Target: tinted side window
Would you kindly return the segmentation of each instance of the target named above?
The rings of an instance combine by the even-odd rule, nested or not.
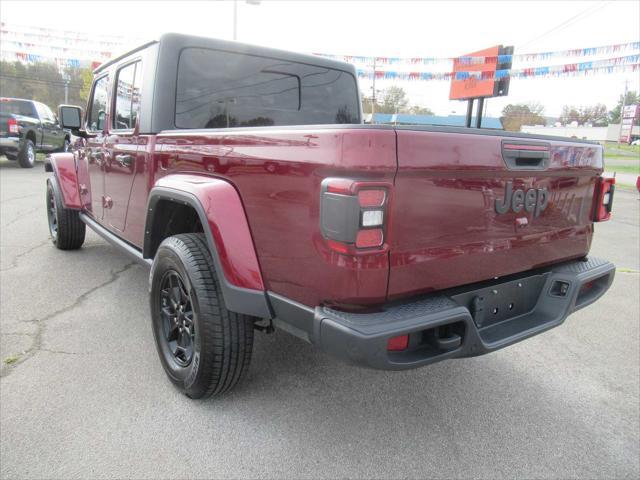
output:
[[[355,79],[348,73],[338,70],[275,59],[197,48],[187,48],[181,52],[178,69],[175,125],[179,128],[216,128],[282,125],[359,123],[359,101]]]
[[[43,104],[43,108],[44,114],[49,121],[55,122],[55,116],[54,114],[48,106]]]
[[[16,100],[1,98],[0,101],[0,112],[25,116],[30,117],[35,117],[34,105],[31,101]]]
[[[35,103],[36,109],[41,120],[44,121],[53,121],[55,120],[53,114],[49,108],[45,105],[40,103]]]
[[[107,104],[107,97],[108,77],[106,76],[97,80],[94,87],[88,120],[88,129],[92,131],[102,131],[104,128],[104,123],[106,118]]]
[[[140,61],[120,69],[117,75],[115,102],[115,113],[113,119],[113,127],[116,129],[134,129],[139,112],[140,102],[140,95],[141,75],[142,71]]]

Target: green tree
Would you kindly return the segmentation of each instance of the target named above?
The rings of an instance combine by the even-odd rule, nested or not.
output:
[[[520,131],[522,125],[546,125],[546,121],[543,115],[544,113],[544,107],[537,103],[529,103],[525,104],[509,104],[503,109],[501,121],[505,130],[510,131]]]
[[[372,113],[372,107],[373,103],[371,97],[364,97],[361,93],[361,101],[362,105],[363,113],[368,114]],[[377,109],[378,104],[376,101],[376,112],[379,112],[378,107]]]
[[[623,95],[620,95],[618,103],[614,109],[609,112],[609,119],[610,123],[616,124],[620,124],[621,115],[621,111],[623,103]],[[640,95],[635,91],[628,91],[624,102],[625,105],[631,105],[640,104]]]
[[[562,124],[569,124],[575,121],[580,125],[591,124],[598,126],[606,126],[608,123],[608,115],[606,107],[604,104],[598,104],[591,106],[577,106],[579,107],[565,105],[563,108],[562,113],[559,119]]]
[[[427,107],[423,107],[415,105],[409,108],[409,113],[415,115],[434,115],[433,111]]]
[[[380,113],[404,113],[408,107],[409,101],[404,90],[400,87],[396,86],[391,86],[383,91],[383,101],[380,106],[381,108]]]
[[[83,104],[87,103],[93,79],[93,74],[91,70],[87,68],[83,68],[85,69],[80,69],[79,75],[82,85],[79,92],[79,96]]]
[[[409,107],[409,100],[405,91],[400,87],[396,86],[392,86],[383,90],[376,100],[375,105],[375,112],[380,113],[387,114],[406,113],[418,115],[433,115],[433,113],[428,107],[415,106]],[[371,97],[363,97],[362,98],[363,111],[365,114],[372,113],[373,102]]]
[[[67,85],[68,103],[78,105],[83,105],[87,102],[81,95],[83,69],[71,68],[62,71],[53,63],[44,62],[29,64],[23,64],[19,62],[0,61],[0,96],[23,98],[41,102],[47,104],[52,110],[56,111],[58,105],[64,103],[65,97],[65,84]]]

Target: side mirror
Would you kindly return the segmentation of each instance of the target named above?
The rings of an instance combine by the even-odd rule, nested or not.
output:
[[[60,126],[67,129],[74,130],[80,130],[82,123],[82,119],[83,113],[81,108],[76,106],[66,105],[60,105],[58,108],[58,117],[60,120]]]
[[[59,123],[62,128],[71,130],[73,135],[85,138],[91,135],[82,129],[83,111],[81,107],[69,105],[60,105],[58,108],[58,113]]]

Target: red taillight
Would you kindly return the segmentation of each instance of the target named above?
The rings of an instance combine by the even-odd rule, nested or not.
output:
[[[332,250],[345,254],[356,254],[378,252],[385,244],[385,228],[387,212],[388,196],[391,184],[384,182],[377,182],[359,181],[342,178],[329,178],[322,181],[321,216],[321,231],[329,246]]]
[[[611,178],[599,177],[596,186],[596,191],[594,221],[599,222],[606,221],[611,218],[611,214],[613,198],[615,187],[615,178]]]
[[[358,195],[359,203],[361,207],[381,207],[384,203],[386,195],[385,190],[377,189],[369,189],[365,190],[359,190]]]
[[[352,187],[354,183],[352,180],[346,179],[331,179],[331,181],[327,183],[326,190],[327,192],[340,194],[347,195],[352,195]]]
[[[9,133],[18,134],[19,132],[19,126],[17,120],[14,118],[9,118],[7,122],[8,130]]]
[[[393,337],[388,340],[387,345],[387,351],[402,351],[407,349],[409,339],[409,335],[400,335],[402,336]]]

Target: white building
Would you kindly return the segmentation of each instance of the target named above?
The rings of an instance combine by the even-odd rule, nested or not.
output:
[[[109,60],[115,54],[143,42],[139,39],[128,37],[36,27],[0,23],[0,59],[7,61],[19,61],[24,63],[41,62],[54,62],[60,67],[84,67],[95,68],[101,63]]]
[[[620,132],[620,124],[611,124],[606,127],[576,126],[543,126],[539,125],[533,126],[522,125],[521,132],[525,133],[574,138],[583,139],[601,142],[617,142]],[[632,132],[632,137],[640,137],[640,126],[634,126]]]

